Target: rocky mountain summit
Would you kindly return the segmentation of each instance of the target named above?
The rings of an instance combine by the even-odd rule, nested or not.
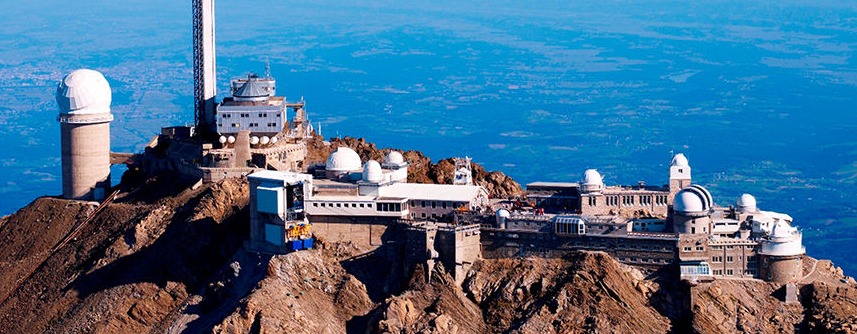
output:
[[[410,268],[395,262],[381,264],[374,254],[361,254],[353,245],[319,240],[315,249],[276,256],[246,252],[249,191],[246,179],[231,179],[213,184],[183,184],[165,176],[146,178],[134,171],[125,173],[117,199],[104,205],[43,197],[0,221],[0,333],[358,333],[377,332],[402,333],[617,333],[857,332],[857,286],[829,261],[806,260],[808,275],[798,284],[794,301],[787,297],[783,286],[756,280],[719,279],[709,282],[689,283],[668,272],[646,275],[600,252],[576,252],[562,258],[533,257],[479,260],[459,287],[439,263],[432,269],[420,264]],[[417,151],[404,152],[414,168],[414,182],[442,182],[452,174],[449,159],[435,164]],[[317,160],[338,145],[353,147],[362,157],[380,159],[385,152],[360,139],[347,138],[311,149]],[[505,175],[476,170],[477,179],[493,187],[495,196],[518,193],[521,187]]]

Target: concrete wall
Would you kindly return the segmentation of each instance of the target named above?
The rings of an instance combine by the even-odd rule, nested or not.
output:
[[[82,199],[86,200],[101,199],[105,196],[110,187],[110,134],[108,121],[94,124],[79,124],[61,123],[61,146],[63,197],[73,199]],[[99,192],[102,198],[94,198],[93,188],[100,188]]]

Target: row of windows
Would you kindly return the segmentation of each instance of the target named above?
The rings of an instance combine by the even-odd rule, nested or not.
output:
[[[652,263],[665,264],[670,262],[670,260],[666,259],[661,259],[643,258],[629,257],[625,257],[627,258],[622,258],[622,261],[626,262],[641,263]]]
[[[418,206],[424,208],[426,207],[448,209],[446,208],[454,209],[466,205],[465,202],[441,201],[437,201],[413,200],[409,202],[412,207]]]
[[[756,276],[758,274],[757,273],[756,269],[748,268],[743,271],[744,275]],[[717,270],[713,270],[713,274],[716,275],[723,276],[724,274],[724,270],[722,269],[715,269]],[[726,269],[725,271],[725,275],[728,276],[734,276],[734,269]]]
[[[693,248],[689,246],[684,246],[682,250],[684,252],[689,252],[693,251]],[[703,246],[696,246],[695,249],[697,251],[703,251],[705,250]]]
[[[402,210],[402,204],[400,203],[378,203],[376,207],[377,211],[382,212],[401,212]]]
[[[376,211],[383,212],[399,212],[407,209],[408,208],[407,204],[397,203],[377,203],[377,205],[370,203],[325,203],[323,202],[319,203],[315,202],[317,203],[313,203],[313,207],[348,208],[368,208],[370,209],[374,207]]]
[[[752,250],[756,247],[752,245],[746,245],[742,246],[738,245],[739,246],[731,245],[727,245],[724,247],[728,250],[731,250],[736,248],[741,249],[739,248],[744,247],[744,249],[751,250]],[[724,246],[711,246],[712,250],[722,250]]]
[[[238,128],[242,127],[241,126],[240,123],[231,123],[231,127]],[[259,127],[259,123],[249,123],[248,127]],[[278,126],[276,122],[272,123],[267,123],[267,126],[270,127],[276,127]],[[221,123],[217,125],[220,127],[223,127],[223,124]]]
[[[341,208],[343,207],[348,208],[349,206],[353,208],[373,208],[373,203],[325,203],[321,202],[323,203],[313,203],[313,207],[334,207]]]
[[[643,196],[623,195],[621,196],[606,196],[606,204],[609,206],[619,206],[620,198],[621,200],[622,206],[634,206],[636,202],[636,197],[640,197],[639,198],[640,205],[652,205],[652,202],[654,199],[655,205],[662,206],[667,205],[667,195],[647,196]],[[595,197],[590,197],[589,202],[589,206],[593,206],[597,205]]]
[[[712,257],[712,262],[717,263],[722,263],[724,259],[724,257],[722,256],[716,256]],[[734,257],[732,256],[726,256],[726,262],[729,263],[733,263],[734,261]]]
[[[221,113],[223,114],[218,114],[223,118],[231,118],[233,114],[229,113]],[[238,113],[239,117],[244,118],[248,118],[250,117],[250,113]],[[258,113],[258,117],[262,118],[266,118],[269,117],[269,113]]]
[[[660,250],[667,251],[671,250],[671,247],[665,246],[649,245],[645,244],[641,245],[634,244],[630,244],[625,248],[631,249],[652,250]]]
[[[449,215],[438,215],[435,213],[431,213],[430,217],[433,219],[441,218],[445,218]],[[427,213],[423,212],[421,214],[421,218],[428,218],[428,217]],[[412,211],[411,216],[413,218],[417,218],[416,213],[413,213]]]
[[[570,222],[557,221],[555,224],[555,234],[572,234],[581,235],[585,234],[585,226],[582,222]]]

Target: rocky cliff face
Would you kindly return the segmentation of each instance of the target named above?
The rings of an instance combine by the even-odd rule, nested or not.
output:
[[[563,258],[486,259],[475,264],[460,288],[438,264],[430,271],[421,264],[400,274],[401,267],[381,265],[370,256],[357,254],[348,245],[319,242],[319,249],[275,256],[246,253],[241,248],[246,236],[248,192],[245,180],[230,180],[193,189],[169,180],[136,180],[131,172],[123,182],[122,195],[99,212],[89,203],[41,197],[12,216],[0,218],[0,331],[7,333],[178,333],[183,332],[256,333],[306,332],[327,333],[495,333],[697,332],[708,333],[747,332],[854,332],[857,328],[857,287],[828,261],[811,262],[812,274],[799,284],[797,303],[784,303],[780,286],[754,280],[718,280],[693,286],[663,272],[648,277],[600,252],[578,252]]]

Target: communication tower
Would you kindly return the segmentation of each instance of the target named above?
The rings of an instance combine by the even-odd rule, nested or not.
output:
[[[194,108],[195,124],[197,132],[204,135],[214,134],[215,118],[216,74],[215,63],[215,32],[214,9],[214,0],[193,0],[193,61],[194,83]]]

